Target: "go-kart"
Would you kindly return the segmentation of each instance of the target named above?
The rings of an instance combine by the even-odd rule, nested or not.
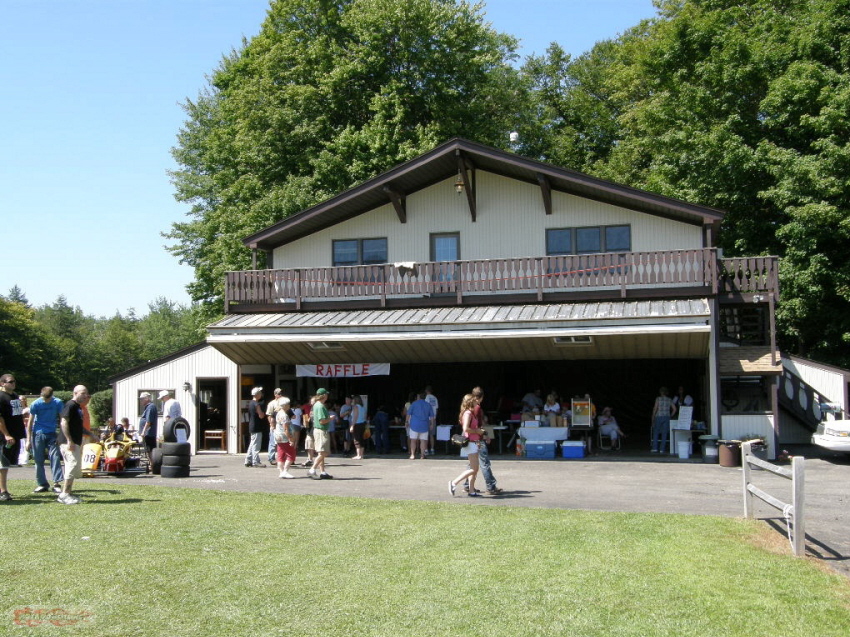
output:
[[[150,473],[150,463],[143,445],[135,441],[119,429],[114,432],[107,438],[99,442],[87,443],[83,448],[81,469],[83,476],[88,477],[103,475],[121,475],[135,473]]]

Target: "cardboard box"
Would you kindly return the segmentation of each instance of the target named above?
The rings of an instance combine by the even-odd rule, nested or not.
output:
[[[584,458],[585,447],[583,441],[564,441],[561,446],[561,454],[563,458],[567,459]]]
[[[555,459],[556,441],[526,441],[525,446],[527,458],[540,459]]]

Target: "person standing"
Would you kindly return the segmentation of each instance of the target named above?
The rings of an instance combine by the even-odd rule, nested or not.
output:
[[[432,392],[432,387],[428,384],[425,388],[425,399],[429,404],[433,411],[433,419],[431,422],[429,429],[429,440],[428,455],[435,455],[436,429],[437,417],[439,405],[439,401]]]
[[[270,432],[268,446],[268,461],[269,465],[273,465],[276,461],[276,445],[273,433],[276,426],[276,414],[280,407],[282,392],[281,388],[275,388],[273,393],[274,397],[268,404],[266,411]]]
[[[410,439],[409,443],[410,451],[409,459],[415,459],[417,445],[420,449],[420,459],[424,459],[428,453],[428,445],[430,429],[435,420],[434,410],[426,399],[426,391],[423,390],[418,393],[417,398],[410,406],[407,410],[407,414],[406,418]]]
[[[390,453],[390,418],[384,405],[380,405],[371,420],[373,430],[375,446],[378,454],[384,455]]]
[[[9,451],[19,448],[19,442],[26,432],[24,423],[22,402],[15,391],[16,380],[12,374],[5,374],[0,377],[0,431],[4,439],[4,447],[0,452],[0,501],[10,501],[14,499],[7,489],[7,476],[9,467],[17,462],[17,455],[14,462],[10,461]]]
[[[694,401],[691,395],[687,394],[683,386],[679,386],[677,393],[673,398],[673,403],[676,407],[677,411],[683,406],[694,406]]]
[[[497,486],[497,482],[493,474],[489,457],[488,444],[490,441],[485,434],[478,445],[478,458],[480,471],[485,481],[487,495],[498,495],[504,492]],[[484,396],[481,388],[477,386],[471,392],[476,404],[473,408],[473,419],[479,423],[479,427],[485,431],[486,419],[482,406]]]
[[[44,467],[46,456],[50,458],[51,473],[53,484],[52,491],[58,494],[62,491],[61,484],[64,479],[60,452],[57,440],[57,431],[59,427],[59,419],[64,403],[54,396],[52,387],[47,386],[42,388],[40,398],[34,401],[30,408],[30,416],[27,426],[27,450],[32,451],[34,460],[37,486],[33,493],[42,493],[50,490]]]
[[[652,436],[651,453],[664,453],[667,447],[671,417],[675,414],[676,408],[671,399],[668,395],[666,387],[660,387],[659,394],[655,401],[652,413]]]
[[[328,390],[321,388],[317,390],[311,412],[315,450],[317,454],[313,466],[308,470],[308,474],[318,479],[332,479],[331,475],[326,472],[325,461],[330,452],[329,427],[330,415],[325,404],[329,396]]]
[[[180,404],[177,400],[173,398],[168,390],[161,390],[158,396],[159,399],[164,401],[163,408],[164,426],[169,424],[174,419],[182,417],[182,409]]]
[[[142,392],[139,397],[143,411],[139,421],[138,434],[142,441],[148,454],[149,459],[152,451],[156,446],[157,442],[157,431],[158,413],[155,405],[152,401],[152,395],[148,392]]]
[[[353,411],[352,400],[350,396],[346,396],[343,404],[340,408],[338,414],[340,425],[338,431],[343,441],[343,455],[347,456],[350,452],[351,440],[350,426],[351,424],[350,419],[352,411]]]
[[[95,439],[90,430],[85,427],[83,410],[90,400],[90,396],[86,387],[78,384],[73,391],[73,398],[64,405],[60,421],[60,447],[64,462],[64,482],[62,491],[57,498],[58,502],[68,505],[80,503],[80,499],[72,494],[74,480],[81,476],[82,445],[85,436]]]
[[[276,447],[276,458],[279,471],[279,478],[286,479],[293,479],[294,477],[288,470],[295,462],[295,451],[291,441],[295,438],[293,434],[290,406],[291,402],[289,398],[277,395],[278,408],[274,416],[275,424],[272,434]]]
[[[349,422],[349,429],[354,446],[356,450],[356,455],[351,458],[355,460],[364,460],[365,448],[363,435],[366,427],[367,414],[364,408],[361,396],[356,394],[351,396],[352,404],[352,409]]]
[[[254,387],[251,391],[252,399],[249,404],[248,410],[249,414],[249,424],[250,442],[245,461],[245,467],[265,467],[259,456],[260,452],[263,433],[267,430],[268,424],[263,397],[262,387]]]

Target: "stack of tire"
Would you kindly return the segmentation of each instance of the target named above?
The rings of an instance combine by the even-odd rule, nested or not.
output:
[[[185,436],[184,440],[188,440],[190,432],[190,426],[188,421],[182,417],[174,419],[165,425],[163,429],[163,442],[161,447],[154,449],[151,454],[152,472],[163,477],[174,478],[189,477],[190,472],[191,446],[189,442],[178,442],[177,431],[181,429],[185,431]]]

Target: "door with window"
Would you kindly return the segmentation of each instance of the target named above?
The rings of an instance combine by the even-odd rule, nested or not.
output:
[[[453,291],[454,287],[453,283],[458,279],[460,254],[459,233],[431,233],[430,238],[430,255],[435,269],[433,281],[437,283],[437,291]]]

